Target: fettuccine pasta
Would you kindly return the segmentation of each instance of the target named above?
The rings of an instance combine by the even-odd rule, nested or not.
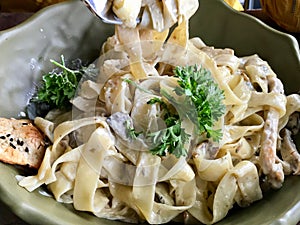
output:
[[[46,151],[44,159],[37,175],[22,178],[18,184],[31,191],[45,184],[58,202],[73,204],[76,210],[91,212],[98,217],[135,223],[146,221],[151,224],[159,224],[175,221],[191,223],[195,220],[205,224],[213,224],[223,219],[234,205],[245,207],[263,197],[263,186],[280,189],[286,175],[293,174],[298,175],[300,171],[300,157],[291,140],[292,130],[288,127],[291,116],[300,109],[300,96],[295,94],[286,96],[282,84],[268,64],[257,55],[237,57],[232,49],[219,49],[208,46],[198,37],[190,38],[188,30],[189,18],[198,6],[198,1],[181,1],[139,1],[146,18],[152,17],[153,28],[135,26],[132,14],[125,20],[133,26],[116,26],[116,32],[103,44],[101,54],[98,60],[99,75],[96,81],[86,80],[82,81],[77,95],[72,101],[74,108],[67,119],[59,123],[49,115],[45,118],[35,118],[35,124],[48,136],[52,143]],[[214,126],[222,131],[222,138],[218,143],[206,137],[195,143],[195,125],[186,118],[182,118],[182,125],[190,138],[184,145],[189,150],[187,156],[176,157],[170,153],[164,156],[154,155],[149,151],[149,145],[141,135],[133,139],[127,135],[125,122],[129,121],[136,131],[156,131],[163,128],[162,111],[159,106],[146,103],[153,98],[161,98],[160,90],[164,90],[170,95],[178,99],[173,90],[178,84],[173,72],[175,66],[198,65],[209,71],[224,94],[225,113]],[[130,1],[115,1],[114,9],[126,18],[128,8],[121,8],[123,2],[125,7],[134,7]],[[176,22],[176,27],[169,34],[169,28]],[[135,86],[125,80],[135,81]],[[177,108],[184,113],[185,108]]]

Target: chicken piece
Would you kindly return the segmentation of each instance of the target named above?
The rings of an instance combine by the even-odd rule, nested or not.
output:
[[[259,154],[261,167],[264,174],[267,175],[267,182],[274,188],[278,188],[282,185],[284,178],[283,168],[281,164],[277,162],[276,157],[277,157],[276,153],[277,137],[277,130],[279,117],[279,113],[271,107],[267,113],[267,117],[265,123],[264,130],[262,134],[262,139],[260,155]]]
[[[278,111],[271,107],[266,106],[265,110],[266,116],[265,122],[262,134],[261,149],[259,157],[260,163],[261,169],[262,167],[262,172],[266,175],[267,181],[273,188],[280,188],[284,180],[284,174],[282,164],[279,163],[277,159],[277,147],[278,129],[278,125],[280,116]],[[283,93],[283,87],[281,81],[275,77],[271,76],[267,78],[270,90],[270,92]]]
[[[44,156],[46,145],[45,138],[43,134],[34,126],[30,120],[24,119],[14,119],[0,118],[0,161],[10,164],[25,166],[29,166],[31,168],[38,169],[41,163]]]

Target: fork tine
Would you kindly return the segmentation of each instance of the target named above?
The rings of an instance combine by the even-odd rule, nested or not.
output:
[[[111,0],[107,1],[101,0],[82,0],[90,11],[96,16],[100,18],[103,22],[110,24],[116,24],[121,25],[122,23],[123,22],[119,19],[117,17],[114,13],[111,8],[112,1]]]

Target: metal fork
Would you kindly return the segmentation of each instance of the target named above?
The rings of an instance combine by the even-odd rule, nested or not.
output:
[[[112,9],[112,0],[82,0],[90,11],[95,15],[100,18],[103,22],[110,24],[114,24],[121,25],[122,23],[122,22],[115,14]]]

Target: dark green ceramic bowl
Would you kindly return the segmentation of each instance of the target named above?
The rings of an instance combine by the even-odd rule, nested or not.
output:
[[[79,57],[90,63],[98,56],[100,47],[105,39],[114,32],[113,26],[104,24],[90,13],[81,1],[71,1],[46,8],[22,24],[12,29],[0,32],[0,117],[17,117],[24,107],[35,82],[39,80],[42,72],[51,69],[50,58],[59,60],[61,54],[70,59]],[[192,18],[190,26],[191,36],[199,36],[209,45],[220,47],[229,47],[234,49],[237,55],[242,56],[256,54],[268,61],[276,73],[282,79],[288,94],[299,90],[300,63],[299,56],[299,47],[297,41],[292,37],[274,30],[253,17],[233,10],[223,3],[223,0],[201,0],[199,9],[196,15]],[[10,207],[12,211],[25,221],[31,224],[50,225],[109,225],[120,225],[124,223],[99,219],[89,214],[81,212],[75,212],[71,206],[58,203],[53,199],[42,195],[37,191],[30,193],[18,186],[15,176],[18,172],[14,167],[0,163],[0,199]],[[295,224],[300,220],[300,177],[288,177],[280,190],[271,192],[265,195],[264,199],[247,208],[234,210],[218,225],[249,225],[258,224],[262,225]]]

